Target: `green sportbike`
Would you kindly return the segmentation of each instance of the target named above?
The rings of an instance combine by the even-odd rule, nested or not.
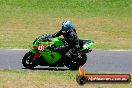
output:
[[[40,36],[38,38],[37,37],[33,43],[33,47],[30,51],[25,54],[22,60],[22,63],[25,68],[32,69],[37,66],[39,65],[41,66],[58,67],[63,67],[65,66],[71,70],[76,70],[81,66],[82,66],[86,63],[87,57],[86,53],[88,53],[92,51],[91,47],[94,43],[93,41],[89,40],[81,40],[79,41],[80,47],[81,48],[77,50],[77,54],[70,55],[72,56],[72,60],[65,56],[65,50],[59,51],[54,51],[54,48],[59,47],[63,45],[64,45],[64,39],[62,38],[56,37],[58,38],[51,38],[51,35],[50,34],[47,34]]]

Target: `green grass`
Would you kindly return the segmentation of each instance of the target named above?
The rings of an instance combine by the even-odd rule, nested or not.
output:
[[[66,88],[83,88],[81,87],[86,88],[131,88],[132,84],[132,83],[126,84],[86,84],[83,86],[78,85],[76,81],[76,76],[78,72],[74,71],[46,71],[48,70],[42,71],[26,70],[0,70],[0,88],[63,88],[61,87]]]
[[[77,31],[80,38],[87,38],[95,41],[94,49],[132,49],[132,0],[0,0],[0,48],[32,48],[32,43],[36,37],[42,34],[47,33],[51,34],[58,31],[60,28],[62,21],[67,20],[71,20],[73,23]],[[68,71],[44,71],[12,70],[0,70],[0,88],[56,88],[82,88],[82,87],[77,84],[75,80],[76,74],[78,72]],[[132,83],[128,84],[96,84],[84,85],[83,88],[127,88],[131,88]]]
[[[73,23],[77,31],[80,38],[87,38],[95,41],[95,45],[94,48],[97,49],[132,49],[132,1],[130,0],[0,0],[0,48],[28,48],[32,47],[32,43],[35,37],[45,33],[49,33],[51,34],[56,32],[60,29],[61,23],[62,21],[67,20],[71,20]]]

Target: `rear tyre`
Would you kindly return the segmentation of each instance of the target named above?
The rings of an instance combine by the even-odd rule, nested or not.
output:
[[[83,52],[80,56],[80,57],[73,59],[72,60],[66,59],[65,64],[65,66],[69,68],[71,70],[78,70],[80,66],[82,66],[86,63],[87,57],[88,56],[84,53]]]
[[[25,68],[32,69],[35,67],[36,67],[36,66],[32,59],[34,55],[34,53],[33,53],[29,51],[30,52],[27,52],[24,56],[22,60],[22,63]]]

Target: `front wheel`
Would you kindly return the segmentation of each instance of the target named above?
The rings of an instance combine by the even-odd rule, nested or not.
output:
[[[23,66],[27,68],[32,69],[36,66],[35,63],[34,64],[32,59],[34,55],[34,53],[33,53],[29,51],[29,52],[26,53],[23,58],[22,61]]]
[[[84,53],[83,53],[80,55],[81,56],[72,60],[68,60],[68,58],[65,62],[65,66],[69,68],[71,70],[78,70],[80,66],[82,66],[86,63],[87,57],[88,56]]]

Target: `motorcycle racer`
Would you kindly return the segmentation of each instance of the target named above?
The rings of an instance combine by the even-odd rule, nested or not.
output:
[[[27,68],[32,69],[35,67],[40,65],[41,66],[58,67],[63,67],[65,66],[71,70],[76,70],[81,66],[82,66],[86,63],[87,59],[87,57],[86,53],[92,52],[90,50],[94,43],[92,40],[84,39],[78,39],[78,37],[76,31],[71,22],[72,21],[66,21],[62,23],[62,27],[60,31],[56,33],[52,34],[45,34],[41,36],[38,36],[33,42],[33,48],[30,49],[23,57],[22,62],[23,66]],[[59,38],[62,34],[64,38]],[[55,38],[56,37],[58,38]]]
[[[73,25],[71,21],[65,21],[62,23],[62,27],[60,31],[58,32],[53,34],[52,36],[53,38],[58,37],[62,35],[63,35],[64,39],[64,45],[54,49],[56,51],[60,51],[65,49],[66,50],[66,54],[64,54],[70,58],[71,58],[71,56],[74,52],[74,55],[78,48],[79,49],[80,48],[79,43],[79,39],[76,32],[75,27],[74,29]]]

